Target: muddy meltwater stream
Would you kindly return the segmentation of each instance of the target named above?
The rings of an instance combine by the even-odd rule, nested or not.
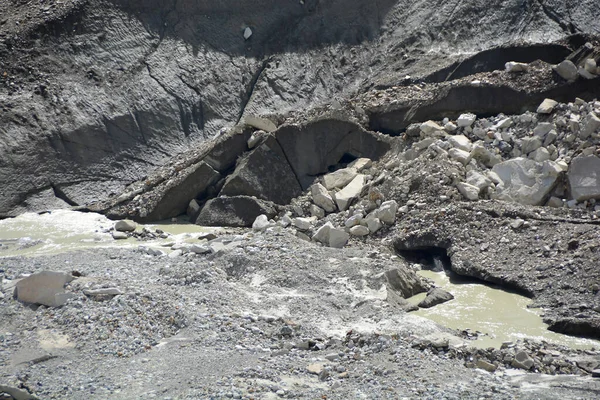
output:
[[[595,340],[572,337],[548,331],[541,318],[542,310],[526,308],[532,301],[520,295],[475,282],[460,283],[452,282],[445,272],[435,272],[422,270],[419,274],[434,281],[436,285],[454,294],[454,300],[428,309],[421,309],[414,314],[427,318],[451,329],[477,331],[483,334],[471,342],[474,347],[498,347],[504,342],[527,338],[531,338],[578,348],[600,347],[600,342]],[[215,231],[215,228],[206,228],[191,224],[168,224],[146,225],[153,230],[159,228],[172,235],[167,239],[159,239],[140,242],[133,238],[125,240],[114,240],[109,232],[115,222],[99,214],[60,210],[40,215],[28,213],[15,218],[0,221],[0,265],[3,257],[16,256],[32,256],[47,255],[90,248],[109,247],[126,247],[135,248],[139,245],[154,247],[167,251],[166,243],[190,241],[196,240],[198,233]],[[426,294],[420,294],[408,300],[415,304],[424,298]]]

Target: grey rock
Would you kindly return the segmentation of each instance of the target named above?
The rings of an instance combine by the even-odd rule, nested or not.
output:
[[[579,136],[583,139],[586,139],[599,130],[600,130],[600,118],[596,114],[592,112],[586,117],[585,124],[582,129]]]
[[[414,271],[404,268],[397,268],[387,271],[385,274],[387,281],[388,291],[391,290],[397,292],[402,298],[408,298],[420,293],[427,291],[428,287]]]
[[[356,225],[349,229],[349,233],[354,236],[358,236],[360,237],[368,235],[370,233],[369,229],[365,226],[361,225]]]
[[[521,204],[530,205],[542,205],[556,183],[561,170],[556,164],[550,161],[539,163],[532,160],[521,158],[516,158],[501,163],[494,166],[492,170],[499,178],[502,182],[496,186],[496,193],[493,197],[501,200],[510,201],[514,201]]]
[[[110,288],[92,289],[94,290],[88,289],[84,290],[83,293],[87,296],[115,296],[125,294],[120,289],[116,288],[112,287],[114,288]]]
[[[567,176],[569,183],[571,195],[578,202],[590,199],[600,199],[600,158],[593,155],[583,157],[578,157],[574,159],[568,169]]]
[[[66,294],[64,288],[65,284],[72,281],[73,277],[69,274],[63,272],[43,271],[32,275],[19,281],[15,287],[16,297],[19,301],[30,303],[45,305],[51,307],[63,306],[72,295]]]
[[[294,198],[301,194],[302,189],[293,171],[275,140],[271,140],[257,147],[239,161],[234,172],[228,177],[219,195],[234,196],[244,195],[256,197],[263,200],[271,201],[277,204],[288,204]]]
[[[174,217],[186,213],[188,205],[192,199],[199,197],[212,185],[220,179],[221,175],[205,162],[202,161],[179,172],[178,178],[165,182],[151,204],[146,204],[147,212],[139,216],[142,221],[158,221]]]
[[[324,175],[323,180],[323,185],[326,189],[330,190],[338,188],[343,188],[348,184],[358,175],[358,171],[353,168],[343,168],[328,174]]]
[[[335,200],[339,210],[344,211],[348,209],[352,202],[360,196],[364,188],[365,184],[365,175],[357,175],[354,179],[341,190],[335,194]]]
[[[192,199],[189,203],[187,208],[186,213],[190,219],[190,220],[195,221],[199,213],[201,208],[196,199]]]
[[[336,248],[340,248],[344,247],[347,243],[350,237],[350,235],[344,231],[340,229],[333,227],[329,229],[329,234],[328,241],[329,247]]]
[[[327,190],[323,185],[317,183],[311,186],[311,193],[315,204],[323,209],[327,212],[333,212],[336,210],[336,206],[331,196]]]
[[[269,225],[269,220],[267,216],[263,214],[264,215],[259,215],[255,220],[252,225],[252,229],[255,231],[264,231],[270,224]]]
[[[235,164],[237,159],[248,149],[247,144],[251,136],[252,132],[249,128],[242,130],[235,130],[230,134],[219,138],[212,146],[210,150],[203,160],[215,170],[220,173],[224,173],[231,169]]]
[[[426,297],[418,305],[419,307],[424,308],[430,308],[437,305],[447,302],[455,298],[451,293],[450,293],[440,288],[433,288],[428,292]]]
[[[6,385],[0,384],[0,394],[5,393],[9,395],[10,399],[17,400],[38,400],[39,398],[35,396],[24,390],[10,386]]]
[[[512,62],[507,62],[505,65],[505,70],[508,72],[512,73],[523,72],[527,72],[529,67],[527,63],[525,63],[510,61]]]
[[[207,202],[202,209],[195,224],[207,226],[227,226],[250,227],[255,220],[259,215],[263,214],[272,219],[276,214],[274,204],[248,196],[237,196],[231,197],[225,196],[221,196]]]
[[[534,365],[534,360],[524,351],[518,351],[515,355],[515,357],[511,364],[513,367],[522,369],[526,370],[530,370]]]
[[[114,226],[115,231],[120,232],[130,232],[135,231],[136,227],[137,229],[137,225],[134,221],[126,220],[120,220],[122,221],[117,221]]]
[[[552,68],[563,78],[569,81],[573,81],[577,79],[578,73],[578,69],[572,61],[568,60],[564,60],[559,64]]]
[[[112,234],[113,239],[118,240],[123,240],[128,239],[129,236],[125,232],[113,231]]]
[[[468,183],[462,182],[460,182],[456,185],[458,190],[467,200],[474,201],[478,200],[479,198],[480,189],[478,187]]]
[[[552,99],[547,98],[538,106],[537,111],[538,114],[548,114],[552,113],[558,102]]]

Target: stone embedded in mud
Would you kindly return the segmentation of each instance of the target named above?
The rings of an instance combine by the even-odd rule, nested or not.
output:
[[[345,211],[349,207],[353,200],[359,197],[364,188],[365,182],[365,175],[357,175],[354,179],[341,190],[335,194],[335,200],[338,207],[340,211]]]
[[[518,72],[527,72],[528,68],[529,67],[527,63],[525,63],[510,61],[505,64],[505,68],[507,72],[515,73]]]
[[[440,288],[433,288],[428,292],[426,297],[418,305],[419,307],[424,308],[430,308],[437,305],[447,302],[455,298],[451,293],[450,293]]]
[[[584,201],[590,199],[600,199],[600,158],[591,154],[590,156],[575,158],[571,163],[567,175],[570,187],[571,195],[575,201]]]
[[[207,226],[222,226],[249,227],[259,215],[264,214],[271,219],[277,214],[273,203],[246,196],[236,196],[232,197],[224,196],[220,196],[207,202],[202,209],[195,224]]]
[[[63,272],[43,271],[38,273],[33,274],[28,277],[21,280],[17,283],[15,288],[16,298],[20,301],[28,303],[39,304],[51,307],[56,307],[64,305],[69,298],[74,295],[65,293],[64,288],[65,284],[75,279],[69,274]]]
[[[553,67],[553,70],[564,79],[568,81],[576,81],[578,74],[578,70],[576,65],[572,61],[568,60],[564,60],[559,64]]]
[[[548,114],[552,113],[555,107],[557,106],[558,102],[552,99],[547,98],[538,106],[537,111],[538,114]]]
[[[115,231],[122,232],[130,232],[135,231],[136,227],[137,229],[137,225],[134,221],[126,220],[120,220],[122,221],[117,221],[114,226]]]
[[[251,28],[250,27],[246,27],[244,30],[243,35],[244,39],[247,40],[251,37],[253,33]]]
[[[512,201],[526,205],[542,205],[557,181],[561,169],[554,162],[548,161],[540,163],[527,159],[518,157],[495,165],[492,170],[499,178],[502,182],[496,186],[496,193],[493,198],[506,201]]]
[[[313,198],[313,202],[318,206],[325,210],[327,212],[332,212],[336,211],[336,207],[335,203],[333,199],[325,187],[319,183],[317,183],[311,186],[311,193]]]

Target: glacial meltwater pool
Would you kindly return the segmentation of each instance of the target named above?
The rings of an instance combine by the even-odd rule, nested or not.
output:
[[[542,340],[577,348],[600,347],[600,342],[588,339],[577,338],[559,334],[548,331],[540,316],[543,310],[526,308],[532,301],[522,296],[478,283],[452,283],[447,275],[443,272],[424,271],[418,273],[433,280],[437,286],[441,287],[454,295],[455,300],[427,309],[420,309],[415,314],[432,320],[451,329],[478,331],[486,334],[471,342],[476,347],[498,347],[504,342],[527,338]],[[2,258],[13,256],[41,256],[89,248],[112,247],[123,247],[136,248],[140,245],[159,248],[168,253],[167,244],[177,242],[196,241],[200,233],[217,232],[219,228],[207,228],[185,223],[170,223],[151,225],[146,225],[150,230],[160,229],[171,234],[167,239],[157,239],[142,241],[131,238],[124,240],[114,240],[109,232],[115,223],[100,214],[76,212],[67,210],[58,210],[44,214],[26,213],[16,218],[0,220],[0,264]],[[424,297],[425,293],[408,300],[416,304]]]

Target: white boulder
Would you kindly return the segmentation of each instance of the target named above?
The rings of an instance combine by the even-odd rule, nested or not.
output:
[[[331,190],[337,188],[342,188],[352,181],[358,174],[357,170],[353,168],[343,168],[328,174],[323,177],[323,185],[327,190]]]
[[[462,135],[457,135],[453,136],[449,136],[447,139],[450,144],[455,148],[462,150],[466,152],[470,152],[472,149],[472,143],[466,136]]]
[[[572,61],[568,60],[564,60],[559,64],[553,67],[554,71],[558,73],[562,78],[568,81],[573,81],[577,79],[578,74],[578,70],[576,66]]]
[[[457,126],[460,127],[469,127],[474,123],[476,119],[476,115],[471,113],[464,113],[466,114],[461,114],[457,120]]]
[[[538,114],[548,114],[552,113],[558,102],[552,99],[547,98],[538,106],[537,111]]]
[[[255,231],[264,231],[269,225],[269,221],[267,216],[263,214],[264,215],[259,215],[255,220],[252,225],[252,229]]]
[[[335,200],[338,207],[340,211],[345,211],[350,205],[353,200],[359,197],[361,193],[364,188],[365,182],[365,175],[357,175],[354,179],[341,190],[335,194]]]
[[[346,232],[340,229],[333,227],[329,229],[329,247],[337,248],[341,248],[345,246],[351,236]]]
[[[444,131],[444,128],[436,123],[436,122],[430,120],[425,122],[420,125],[420,129],[422,133],[424,136],[428,136],[432,135],[436,132],[440,131]]]
[[[600,158],[591,154],[590,156],[576,158],[572,161],[567,173],[571,194],[574,200],[579,202],[590,199],[600,199]]]
[[[398,203],[394,200],[388,200],[390,201],[383,202],[379,208],[375,212],[375,217],[379,219],[383,223],[390,225],[394,223],[396,219],[396,215],[398,208]]]
[[[313,202],[318,206],[325,210],[327,212],[333,212],[336,210],[336,206],[331,196],[328,191],[324,186],[319,183],[317,183],[311,186],[311,193],[313,198]]]
[[[470,184],[463,182],[461,182],[457,184],[457,188],[462,195],[468,200],[474,201],[479,199],[479,193],[480,189],[477,187]]]
[[[505,64],[505,68],[507,72],[513,73],[520,72],[527,72],[528,70],[528,64],[519,62],[510,61]]]
[[[526,205],[542,205],[550,192],[554,187],[561,169],[555,163],[548,161],[541,163],[532,160],[518,157],[495,165],[491,170],[497,175],[501,181],[496,187],[496,192],[493,197],[500,200],[511,201]]]

